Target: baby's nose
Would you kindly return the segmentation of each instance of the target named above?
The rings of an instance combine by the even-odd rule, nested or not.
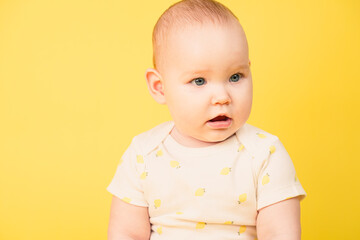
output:
[[[227,91],[224,87],[220,88],[215,89],[212,99],[212,104],[215,105],[220,104],[218,105],[230,104],[231,100],[231,99]]]

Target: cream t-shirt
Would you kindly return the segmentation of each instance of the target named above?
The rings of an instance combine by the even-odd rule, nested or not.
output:
[[[134,205],[148,207],[152,232],[150,240],[165,239],[194,239],[198,240],[256,239],[256,219],[258,210],[271,204],[293,197],[300,196],[301,200],[307,195],[296,176],[294,166],[288,154],[279,139],[275,136],[247,123],[232,136],[223,142],[203,148],[194,148],[186,147],[176,142],[169,134],[174,125],[173,122],[167,122],[135,137],[129,147],[121,158],[114,177],[107,190],[124,201]]]

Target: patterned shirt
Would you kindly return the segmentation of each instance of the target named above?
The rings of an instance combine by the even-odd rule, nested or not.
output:
[[[169,134],[174,126],[174,122],[166,122],[135,137],[129,147],[121,158],[114,177],[107,190],[114,195],[126,202],[139,206],[148,207],[152,231],[150,240],[165,239],[175,240],[180,239],[223,239],[256,239],[256,219],[258,210],[274,203],[297,196],[302,200],[306,195],[296,175],[292,161],[278,137],[266,132],[247,123],[232,136],[222,142],[206,147],[197,148],[185,147],[174,140]]]

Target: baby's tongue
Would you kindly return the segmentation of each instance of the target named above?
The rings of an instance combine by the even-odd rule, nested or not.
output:
[[[227,117],[225,116],[218,116],[210,120],[212,122],[219,121],[223,121],[227,120]]]

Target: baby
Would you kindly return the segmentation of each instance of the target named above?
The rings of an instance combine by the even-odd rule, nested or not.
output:
[[[108,239],[159,239],[174,240],[178,239],[211,240],[239,239],[286,240],[300,239],[300,202],[306,194],[296,176],[294,165],[278,137],[246,123],[251,111],[252,101],[252,80],[246,36],[238,20],[229,9],[216,1],[208,0],[184,0],[173,5],[165,11],[156,24],[153,34],[154,68],[147,69],[145,76],[150,93],[157,102],[168,106],[173,121],[163,123],[135,137],[121,159],[113,179],[107,189],[113,196],[108,233]]]

